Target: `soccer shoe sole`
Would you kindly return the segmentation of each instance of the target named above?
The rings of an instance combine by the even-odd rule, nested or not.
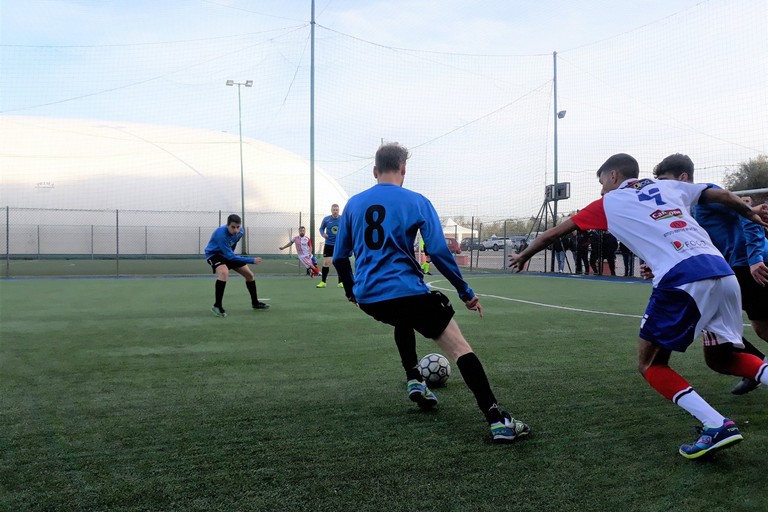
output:
[[[723,440],[713,445],[708,449],[699,451],[693,454],[687,454],[680,449],[679,452],[684,458],[691,460],[710,455],[715,452],[735,445],[743,440],[743,436],[739,434]]]

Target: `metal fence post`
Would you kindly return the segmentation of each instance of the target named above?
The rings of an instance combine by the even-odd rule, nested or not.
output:
[[[503,222],[503,238],[504,236],[503,245],[503,256],[501,265],[501,269],[504,270],[505,268],[505,263],[507,260],[508,243],[507,228],[507,221],[506,218]]]
[[[90,242],[91,250],[91,258],[93,261],[94,257],[94,226],[95,225],[91,224],[91,230],[90,228],[91,234],[91,244]]]
[[[473,264],[474,260],[473,255],[473,247],[475,239],[474,216],[472,216],[471,221],[471,233],[469,247],[470,255],[470,271],[474,270],[473,269]]]
[[[6,206],[6,277],[10,277],[10,225],[9,208],[10,207]]]
[[[148,259],[148,229],[146,225],[145,226],[145,259]]]
[[[116,214],[116,252],[115,256],[116,264],[116,277],[119,277],[119,254],[120,256],[119,247],[119,210],[115,210]]]
[[[40,226],[38,223],[37,228],[37,251],[38,261],[40,258]]]

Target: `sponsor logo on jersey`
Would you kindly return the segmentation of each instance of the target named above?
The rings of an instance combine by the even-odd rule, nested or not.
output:
[[[706,242],[702,240],[697,240],[681,241],[675,240],[671,242],[671,243],[675,249],[678,252],[694,248],[702,248],[707,246]]]
[[[670,227],[674,229],[679,229],[683,228],[687,226],[686,222],[682,220],[677,220],[670,223]]]
[[[648,179],[638,180],[629,182],[624,188],[630,188],[634,189],[639,190],[647,186],[656,183],[652,180]]]
[[[671,230],[664,233],[664,238],[666,238],[673,235],[676,235],[682,232],[692,231],[696,231],[696,228],[692,226],[688,226],[683,228],[675,229]]]
[[[650,217],[655,221],[662,220],[674,217],[683,217],[682,211],[678,208],[674,209],[668,210],[657,210],[650,214]]]

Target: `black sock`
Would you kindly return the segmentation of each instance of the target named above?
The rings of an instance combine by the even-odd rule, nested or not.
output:
[[[222,304],[224,292],[227,283],[226,281],[216,280],[215,285],[215,301],[214,306],[222,308]]]
[[[402,365],[406,374],[407,380],[417,379],[415,380],[424,381],[418,368],[415,333],[413,329],[409,327],[395,326],[395,340],[400,356]]]
[[[246,281],[246,286],[249,292],[251,297],[252,305],[254,305],[258,304],[257,291],[255,281]]]
[[[323,267],[322,268],[322,282],[326,282],[329,272],[330,268],[325,266]]]
[[[470,352],[458,358],[456,362],[459,369],[465,382],[474,395],[478,405],[489,423],[493,423],[502,419],[501,413],[496,405],[497,401],[490,387],[486,374],[480,361],[474,353]]]
[[[766,356],[758,349],[743,337],[742,336],[742,341],[746,347],[742,351],[760,358],[762,361]]]

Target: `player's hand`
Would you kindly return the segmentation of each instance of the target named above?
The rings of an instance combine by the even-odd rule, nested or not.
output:
[[[347,300],[350,302],[355,306],[359,308],[359,304],[357,303],[356,298],[354,295],[349,295],[351,296],[347,296]]]
[[[260,257],[255,257],[254,260],[254,264],[258,264],[262,262],[262,258]]]
[[[655,276],[649,266],[645,264],[641,264],[639,268],[640,268],[640,277],[647,280],[651,279]]]
[[[512,254],[508,256],[509,260],[509,268],[512,268],[515,272],[519,272],[523,270],[526,262],[527,262],[528,258],[526,258],[521,255],[522,253]]]
[[[750,272],[753,278],[756,282],[762,286],[768,285],[768,266],[766,266],[764,262],[759,262],[750,266]]]
[[[478,312],[480,317],[482,318],[483,314],[481,305],[477,296],[474,296],[472,299],[465,301],[465,306],[466,304],[467,309]]]

